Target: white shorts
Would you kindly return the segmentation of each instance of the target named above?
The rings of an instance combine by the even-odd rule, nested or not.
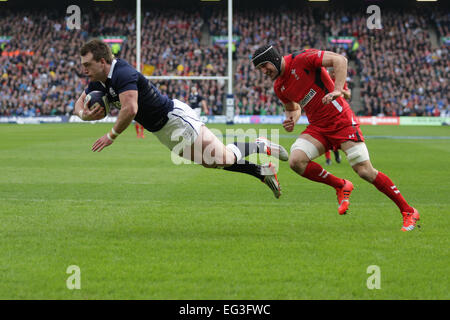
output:
[[[192,108],[186,104],[176,99],[173,99],[174,105],[173,111],[168,113],[168,122],[158,131],[153,133],[159,140],[163,144],[172,150],[178,145],[182,148],[192,145],[199,135],[200,129],[204,124],[200,119]]]

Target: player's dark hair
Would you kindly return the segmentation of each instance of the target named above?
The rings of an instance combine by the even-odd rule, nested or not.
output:
[[[100,61],[101,58],[104,58],[107,63],[110,64],[112,63],[113,57],[110,47],[105,43],[102,41],[98,39],[93,39],[86,43],[81,47],[80,52],[81,56],[84,56],[90,52],[93,54],[93,59],[96,61]]]

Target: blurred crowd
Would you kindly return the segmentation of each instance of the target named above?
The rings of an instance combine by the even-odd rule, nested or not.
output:
[[[429,116],[450,115],[447,90],[449,70],[448,47],[440,41],[442,37],[449,37],[450,15],[436,11],[425,14],[412,10],[399,12],[382,11],[382,29],[368,29],[366,12],[334,10],[314,11],[309,8],[294,10],[282,8],[276,9],[242,9],[233,14],[233,34],[239,38],[233,50],[233,81],[237,114],[260,115],[283,114],[283,107],[273,91],[272,82],[253,69],[250,56],[259,45],[273,43],[283,55],[311,47],[343,53],[349,60],[347,83],[351,89],[358,89],[361,97],[350,104],[359,105],[358,115],[408,115]],[[116,55],[136,66],[135,11],[116,10],[113,14],[105,10],[91,10],[81,18],[82,24],[80,30],[69,30],[59,11],[16,12],[5,10],[0,13],[0,37],[11,37],[9,42],[0,42],[0,115],[70,115],[76,100],[88,83],[82,74],[79,58],[79,49],[83,43],[93,37],[109,35],[127,37]],[[216,10],[205,16],[194,9],[143,10],[141,54],[141,68],[146,75],[200,76],[223,76],[227,74],[227,48],[222,44],[212,42],[212,36],[226,36],[228,31],[226,10]],[[196,86],[207,103],[209,114],[223,114],[227,82],[223,81],[152,80],[162,93],[187,102],[192,87]],[[356,41],[350,46],[327,44],[327,36],[352,36]],[[432,36],[437,36],[433,44]]]
[[[357,13],[342,15],[335,12],[328,12],[323,23],[329,35],[354,36],[358,44],[357,51],[354,47],[345,49],[346,54],[355,62],[360,79],[362,109],[358,111],[360,115],[391,116],[430,116],[449,115],[449,96],[447,90],[449,70],[448,47],[440,42],[441,36],[448,35],[449,16],[433,12],[428,15],[415,10],[404,12],[382,12],[382,29],[368,29],[366,23],[366,17]],[[430,29],[435,29],[437,36],[437,46],[433,49]],[[437,14],[439,18],[435,19]]]
[[[259,72],[255,72],[254,68],[251,62],[251,56],[256,49],[263,44],[270,43],[275,45],[281,53],[285,55],[305,48],[321,46],[314,32],[316,22],[310,9],[299,11],[291,11],[281,8],[276,10],[267,11],[259,10],[249,10],[236,13],[234,19],[236,24],[235,33],[241,37],[237,52],[236,68],[234,74],[236,105],[235,114],[252,114],[271,115],[283,113],[282,105],[274,94],[272,81]],[[223,28],[222,33],[227,32]]]
[[[76,98],[81,92],[86,83],[81,78],[78,55],[78,48],[86,38],[80,31],[66,31],[57,15],[27,12],[15,13],[4,11],[0,13],[0,36],[11,36],[10,43],[0,42],[0,115],[22,115],[26,116],[43,115],[59,115],[69,113],[73,108]]]
[[[0,37],[5,36],[11,37],[10,42],[0,42],[0,115],[9,116],[70,115],[77,99],[88,83],[82,73],[79,55],[79,49],[83,43],[93,37],[112,35],[127,37],[116,56],[126,59],[131,65],[136,66],[136,37],[134,12],[129,11],[111,13],[106,11],[94,10],[81,18],[82,24],[79,30],[69,30],[57,11],[36,12],[13,12],[7,10],[0,12]],[[151,66],[149,75],[159,76],[166,75],[183,76],[187,75],[206,76],[225,75],[227,68],[226,49],[218,46],[200,44],[202,20],[194,11],[153,10],[145,13],[142,22],[142,45],[141,55],[142,67]],[[160,90],[171,97],[186,101],[190,93],[191,86],[196,85],[208,103],[210,114],[223,114],[224,81],[206,81],[202,82],[182,81],[154,81]]]

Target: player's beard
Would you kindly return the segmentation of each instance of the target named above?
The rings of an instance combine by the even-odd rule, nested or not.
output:
[[[275,71],[271,71],[269,75],[269,76],[272,81],[276,80],[276,79],[278,76],[278,72]]]

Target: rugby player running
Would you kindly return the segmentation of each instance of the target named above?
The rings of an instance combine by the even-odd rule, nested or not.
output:
[[[333,52],[314,49],[309,49],[282,56],[274,46],[264,45],[256,50],[251,58],[254,66],[274,82],[274,91],[284,105],[286,118],[282,125],[286,131],[292,132],[301,114],[301,109],[305,111],[309,124],[292,146],[289,158],[290,168],[301,176],[313,181],[323,183],[335,188],[338,202],[338,213],[342,215],[347,213],[350,203],[350,195],[354,188],[352,182],[337,177],[328,172],[318,163],[311,161],[333,147],[342,149],[346,154],[348,160],[354,171],[362,178],[372,184],[381,192],[390,198],[399,208],[403,218],[402,231],[412,231],[420,217],[418,211],[408,204],[396,186],[387,175],[377,170],[372,166],[367,148],[357,119],[343,95],[343,91],[347,73],[347,59],[343,56]],[[334,84],[325,67],[333,67],[336,78]]]

